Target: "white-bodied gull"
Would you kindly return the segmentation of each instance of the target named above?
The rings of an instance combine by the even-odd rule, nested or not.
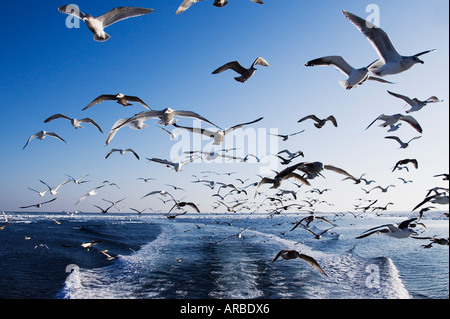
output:
[[[389,91],[387,91],[389,94],[393,96],[403,100],[411,107],[410,109],[405,112],[409,113],[421,110],[423,107],[430,103],[434,103],[443,102],[443,100],[441,100],[435,96],[431,96],[431,97],[424,101],[418,100],[420,99],[414,98],[412,99],[404,95],[403,95]]]
[[[155,10],[147,8],[131,7],[119,7],[115,8],[101,16],[97,17],[94,17],[88,14],[85,14],[79,10],[77,6],[71,5],[64,5],[58,8],[60,12],[74,16],[84,21],[89,29],[94,35],[94,40],[102,42],[107,40],[111,37],[103,29],[115,23],[128,18],[135,17],[143,15],[148,14]]]

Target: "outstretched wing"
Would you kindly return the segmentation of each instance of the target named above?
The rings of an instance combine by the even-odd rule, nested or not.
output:
[[[232,61],[220,67],[214,71],[213,70],[212,74],[216,74],[220,73],[229,69],[231,69],[238,73],[242,75],[242,74],[246,72],[246,69],[240,65],[238,61]]]
[[[253,124],[262,120],[264,118],[262,117],[258,119],[247,123],[239,124],[225,130],[224,135],[225,135],[231,132],[232,131],[247,125]]]
[[[95,105],[105,101],[116,100],[116,95],[111,95],[103,94],[105,95],[101,95],[95,99],[89,104],[84,108],[81,110],[83,111]]]
[[[154,11],[153,9],[144,8],[136,7],[118,7],[113,9],[105,14],[97,18],[103,23],[103,27],[105,28],[115,23],[128,18],[139,16],[143,15],[148,14]]]
[[[390,40],[388,36],[382,29],[366,20],[344,10],[342,10],[343,14],[355,25],[357,29],[361,31],[367,38],[374,48],[378,54],[384,61],[393,60],[397,60],[401,57],[398,53]]]
[[[344,74],[348,76],[353,72],[356,70],[352,67],[352,66],[348,64],[344,58],[340,56],[327,56],[325,57],[324,57],[312,60],[306,63],[305,66],[332,66]]]
[[[63,118],[68,120],[72,120],[71,119],[63,114],[56,114],[54,115],[53,115],[48,118],[43,122],[46,123],[47,123],[51,121],[59,118]]]
[[[185,11],[190,8],[193,4],[205,0],[184,0],[182,4],[180,6],[176,12],[176,14],[179,14]]]
[[[76,5],[64,5],[58,8],[58,9],[60,12],[74,16],[80,19],[84,19],[86,16],[83,12],[82,13]]]
[[[328,277],[328,276],[315,259],[307,255],[301,254],[299,254],[299,258],[303,260],[313,267],[315,269],[324,275]]]

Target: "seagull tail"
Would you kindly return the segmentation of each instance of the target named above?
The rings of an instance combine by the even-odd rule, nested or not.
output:
[[[348,81],[346,80],[342,80],[344,81],[339,81],[339,84],[344,88],[348,90],[353,89],[351,88],[355,88],[358,86],[353,85],[349,85]]]
[[[94,40],[96,41],[103,42],[108,40],[111,36],[109,34],[105,33],[104,32],[105,36],[104,37],[100,37],[96,35],[94,35]]]

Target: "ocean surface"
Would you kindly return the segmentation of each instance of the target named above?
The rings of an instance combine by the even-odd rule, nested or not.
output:
[[[377,234],[361,239],[354,239],[367,229],[380,225],[400,222],[413,215],[386,213],[378,217],[372,213],[355,217],[350,214],[315,214],[325,217],[336,225],[318,239],[300,226],[291,231],[296,222],[307,215],[288,214],[282,215],[239,215],[234,213],[214,215],[187,214],[170,220],[160,215],[114,213],[110,214],[82,213],[70,216],[65,213],[8,213],[9,224],[0,231],[0,298],[11,299],[244,299],[449,299],[449,246],[434,245],[430,248],[423,248],[430,240],[391,238]],[[449,237],[449,220],[441,213],[433,212],[432,218],[422,220],[428,229],[416,227],[421,236]],[[300,259],[272,261],[281,249],[294,249],[314,258],[329,276],[325,276]],[[329,228],[330,224],[316,219],[308,227],[317,233]],[[81,247],[82,243],[101,240],[89,249]],[[236,235],[246,228],[241,237]],[[113,260],[100,252],[105,251]]]

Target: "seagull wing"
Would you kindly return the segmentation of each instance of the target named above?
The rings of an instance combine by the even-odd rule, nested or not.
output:
[[[126,125],[137,120],[145,121],[149,119],[160,118],[164,113],[164,111],[144,111],[146,112],[142,112],[128,119],[122,123],[116,126],[113,126],[113,129],[118,129],[125,125]]]
[[[299,257],[299,258],[303,260],[313,267],[315,269],[324,275],[328,277],[328,276],[325,272],[320,266],[315,259],[307,255],[301,254],[300,252]]]
[[[51,132],[46,132],[46,135],[54,137],[62,141],[67,144],[67,142],[65,140],[55,133]]]
[[[344,58],[340,56],[327,56],[325,57],[324,57],[312,60],[306,63],[305,66],[332,66],[344,74],[348,76],[353,72],[356,70],[352,67],[352,66],[348,64]]]
[[[190,111],[174,111],[174,115],[176,116],[185,117],[196,118],[207,123],[212,125],[216,127],[219,127],[205,118],[198,114],[194,112]]]
[[[422,201],[422,202],[415,206],[412,210],[413,211],[417,209],[434,198],[437,196],[435,195],[427,197]]]
[[[285,179],[293,178],[301,182],[306,185],[310,186],[311,184],[304,178],[298,174],[292,172],[287,174],[283,177],[283,181]]]
[[[409,227],[410,223],[418,219],[416,218],[411,218],[413,219],[406,220],[400,223],[398,226],[399,229],[405,229]]]
[[[330,121],[335,127],[338,127],[337,121],[335,117],[331,115],[327,117],[326,120]]]
[[[128,101],[135,102],[139,103],[151,111],[152,110],[143,100],[136,96],[126,96],[126,98]]]
[[[256,65],[260,65],[268,67],[269,65],[267,61],[263,58],[261,57],[259,57],[253,62],[252,67],[254,67]]]
[[[79,120],[79,123],[90,123],[96,127],[101,133],[103,133],[102,129],[100,127],[95,121],[90,118],[84,118]]]
[[[262,120],[264,118],[262,117],[258,119],[247,123],[239,124],[225,130],[224,135],[225,135],[231,132],[232,131],[247,125],[253,124]]]
[[[382,117],[386,115],[382,114],[379,116],[368,125],[365,130],[366,130],[371,126],[378,120],[382,119]]]
[[[378,77],[372,76],[370,76],[369,75],[368,80],[376,81],[381,83],[392,84],[396,84],[393,82],[391,82]]]
[[[392,139],[395,140],[401,145],[403,145],[403,143],[399,137],[395,136],[387,136],[384,138],[388,139]]]
[[[180,6],[176,12],[176,14],[179,14],[185,11],[190,8],[193,4],[204,0],[184,0],[182,4]]]
[[[220,67],[214,71],[213,70],[212,74],[216,74],[220,73],[229,69],[231,69],[238,73],[242,75],[244,73],[248,70],[243,67],[242,67],[238,61],[232,61],[234,62],[230,62]]]
[[[126,149],[126,151],[130,152],[139,160],[140,159],[137,153],[132,149]]]
[[[411,106],[413,106],[415,104],[413,100],[408,97],[404,95],[399,94],[389,91],[387,91],[389,94],[393,96],[403,100],[408,104]]]
[[[112,149],[105,157],[106,160],[113,152],[120,151],[118,149]]]
[[[139,16],[143,15],[148,14],[154,11],[153,9],[134,7],[117,7],[108,12],[97,19],[102,22],[104,28],[105,28],[115,23],[128,18]]]
[[[76,7],[77,6],[71,5],[64,5],[58,8],[58,9],[60,12],[74,16],[80,19],[82,19],[86,17],[87,16]]]
[[[24,149],[25,149],[29,142],[38,136],[39,133],[37,133],[32,135],[31,135],[26,143],[23,148]]]
[[[311,119],[317,122],[320,122],[320,120],[317,116],[313,115],[309,115],[302,118],[303,119],[298,120],[298,123],[302,122],[308,119]]]
[[[324,169],[330,170],[340,174],[343,175],[344,175],[352,179],[356,180],[358,179],[344,170],[340,168],[330,165],[324,165]]]
[[[385,61],[395,60],[399,60],[401,57],[394,47],[387,34],[379,27],[374,25],[368,21],[357,16],[344,10],[343,9],[343,14],[364,34],[377,52],[380,57]]]
[[[414,56],[418,57],[425,54],[435,51],[437,50],[435,49],[431,49],[433,50],[427,50],[419,53],[415,55]]]
[[[81,110],[83,111],[95,105],[105,101],[115,101],[116,99],[116,95],[109,95],[103,94],[105,95],[101,95],[95,99],[89,104],[84,108]]]
[[[256,189],[254,197],[255,199],[258,193],[259,188],[264,184],[269,183],[274,184],[275,180],[270,178],[264,177],[259,183]]]
[[[193,208],[199,213],[200,213],[200,212],[199,208],[193,203],[189,202],[185,204]]]
[[[63,118],[69,120],[70,120],[72,119],[68,117],[63,114],[57,114],[53,115],[48,118],[43,122],[46,123],[47,123],[51,121],[59,118]]]
[[[409,115],[408,115],[400,117],[400,120],[406,122],[412,126],[414,128],[420,133],[424,132],[423,131],[420,125],[416,119]]]

